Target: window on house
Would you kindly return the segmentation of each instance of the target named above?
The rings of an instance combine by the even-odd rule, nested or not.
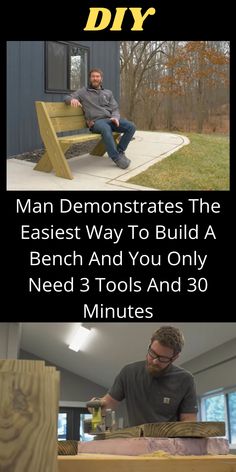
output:
[[[80,417],[80,441],[89,442],[87,441],[92,441],[94,438],[94,436],[85,432],[84,429],[84,421],[93,419],[92,418],[92,414],[81,414]]]
[[[52,91],[56,91],[67,90],[67,45],[60,43],[51,41],[47,41],[47,53],[46,74],[47,80],[46,89]]]
[[[70,52],[70,88],[71,90],[75,90],[84,86],[87,84],[88,64],[88,54],[86,50],[79,47],[72,46]]]
[[[204,421],[224,421],[226,424],[226,436],[228,439],[230,444],[236,444],[236,390],[226,391],[216,394],[206,395],[201,398],[201,419]]]
[[[87,84],[88,74],[88,49],[71,43],[56,41],[46,41],[46,52],[45,56],[46,60],[45,66],[46,74],[46,82],[45,86],[46,92],[55,93],[71,92]]]
[[[228,400],[229,420],[229,435],[231,439],[231,443],[234,444],[236,444],[236,391],[235,391],[228,394]]]
[[[61,440],[66,440],[67,438],[67,413],[59,413],[58,416],[58,439]]]
[[[84,419],[90,419],[93,415],[89,414],[87,408],[64,407],[60,407],[58,415],[58,431],[57,435],[59,440],[69,440],[74,439],[72,440],[88,441],[93,439],[93,435],[89,435],[84,432]]]

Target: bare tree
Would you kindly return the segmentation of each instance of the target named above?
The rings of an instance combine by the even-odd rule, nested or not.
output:
[[[219,124],[218,113],[227,113],[229,97],[228,83],[229,71],[229,42],[225,41],[121,41],[121,102],[122,110],[126,117],[136,122],[139,127],[152,130],[160,128],[171,130],[176,129],[203,131],[204,126],[209,126],[213,132]]]
[[[140,101],[141,90],[147,74],[150,69],[154,69],[159,59],[162,52],[162,47],[167,42],[155,41],[138,41],[134,42],[130,41],[121,41],[121,67],[122,89],[122,96],[123,100],[122,102],[127,118],[134,119],[136,106]]]

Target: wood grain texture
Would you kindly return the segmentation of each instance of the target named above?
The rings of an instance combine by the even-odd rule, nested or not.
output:
[[[48,114],[50,118],[60,117],[69,116],[79,116],[83,117],[84,115],[83,111],[81,107],[73,107],[69,105],[67,105],[63,102],[44,102]]]
[[[35,102],[38,120],[40,132],[43,141],[47,152],[47,155],[55,172],[57,176],[69,179],[73,179],[73,177],[67,161],[60,145],[54,128],[49,115],[47,111],[47,106],[45,102]],[[42,172],[42,166],[36,165],[34,169]]]
[[[42,369],[40,365],[37,367],[33,361],[31,372],[22,372],[22,364],[19,360],[19,372],[17,372],[17,360],[12,365],[12,371],[0,371],[0,472],[57,472],[57,422],[59,391],[59,374],[54,367],[49,366]]]
[[[198,438],[205,437],[225,436],[225,422],[163,422],[161,423],[149,423],[134,427],[115,430],[117,431],[111,432],[99,433],[95,439],[108,439],[117,438],[140,437],[157,437],[162,438],[167,437],[171,438],[180,437],[194,437]]]
[[[78,449],[78,441],[76,440],[58,440],[58,455],[77,455]]]
[[[141,426],[143,431],[143,436],[150,437],[206,437],[225,436],[225,422],[164,422],[162,423],[153,423],[145,424]]]
[[[68,116],[51,118],[51,121],[56,132],[61,132],[87,128],[87,126],[84,117],[82,116],[76,115],[78,116]]]
[[[45,361],[28,360],[6,359],[0,359],[0,372],[6,372],[10,371],[19,372],[28,372],[43,371],[45,368]]]
[[[53,168],[53,166],[49,158],[48,152],[46,151],[41,157],[38,163],[35,165],[34,170],[46,172],[51,172]]]
[[[231,455],[223,456],[204,456],[178,457],[174,456],[169,458],[163,457],[129,457],[125,456],[95,455],[84,454],[79,456],[58,456],[58,472],[145,472],[236,472],[236,456]]]
[[[65,136],[58,138],[58,140],[60,143],[61,144],[70,144],[70,145],[82,142],[93,141],[100,137],[100,135],[98,134],[91,134],[85,133],[87,134],[81,134],[70,136]]]

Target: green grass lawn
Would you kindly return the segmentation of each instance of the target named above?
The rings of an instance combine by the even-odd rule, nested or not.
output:
[[[185,146],[175,153],[164,159],[160,162],[150,167],[149,169],[130,179],[129,182],[135,184],[162,190],[229,190],[229,140],[228,136],[210,135],[191,133],[185,134],[190,140],[190,144]]]

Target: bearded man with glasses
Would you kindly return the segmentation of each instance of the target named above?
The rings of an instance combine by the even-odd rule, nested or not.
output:
[[[152,335],[145,361],[140,361],[124,366],[116,378],[113,385],[105,396],[100,399],[103,410],[110,408],[114,409],[118,406],[119,402],[125,399],[128,413],[129,426],[134,426],[146,423],[158,422],[189,421],[197,421],[197,400],[194,379],[191,373],[182,368],[173,365],[173,363],[179,356],[184,345],[184,337],[182,333],[178,328],[170,326],[163,326]]]

